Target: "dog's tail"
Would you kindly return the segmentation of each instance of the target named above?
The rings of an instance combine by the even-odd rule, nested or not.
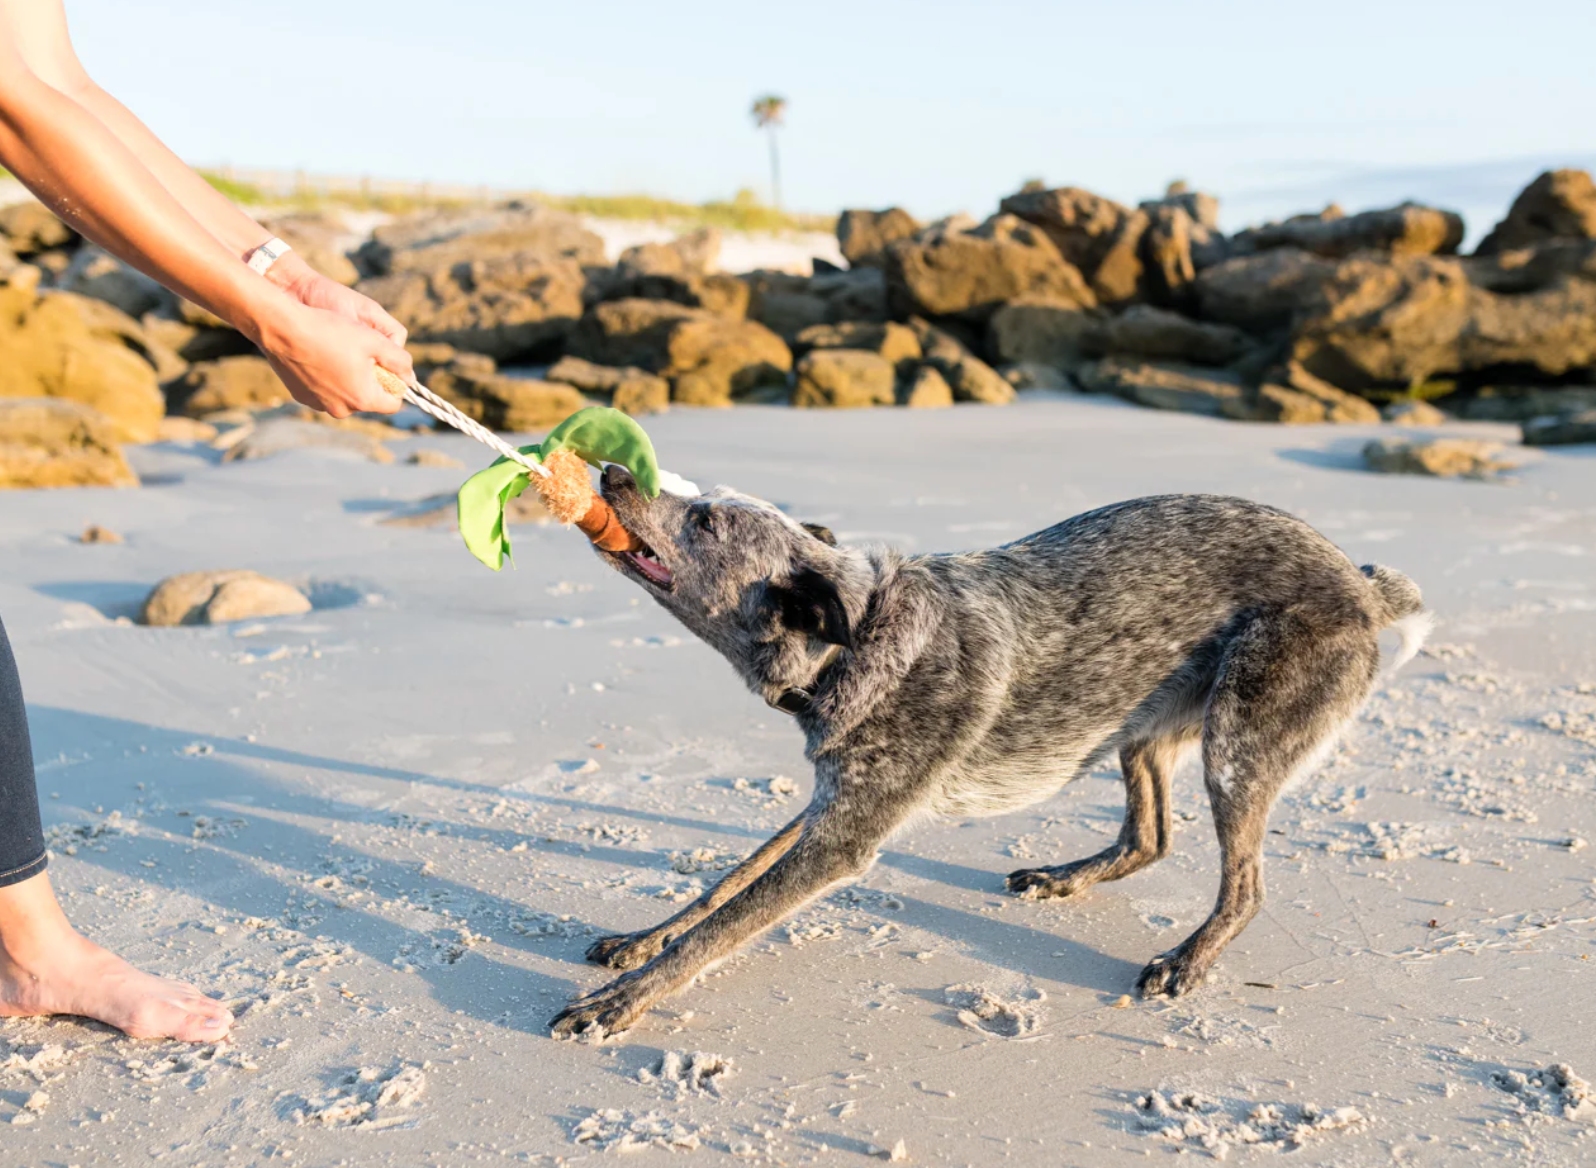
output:
[[[1401,638],[1400,648],[1390,667],[1392,673],[1415,656],[1434,627],[1435,613],[1425,609],[1421,591],[1411,578],[1400,572],[1382,565],[1365,565],[1360,569],[1370,581],[1387,613],[1387,623]]]

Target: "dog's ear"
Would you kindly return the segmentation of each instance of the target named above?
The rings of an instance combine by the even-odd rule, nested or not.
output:
[[[800,524],[808,533],[829,546],[836,547],[837,543],[836,537],[830,529],[822,525],[807,522]]]
[[[768,595],[786,628],[804,632],[826,643],[852,648],[851,628],[844,604],[834,584],[824,575],[809,566],[797,570],[786,585],[768,585]]]

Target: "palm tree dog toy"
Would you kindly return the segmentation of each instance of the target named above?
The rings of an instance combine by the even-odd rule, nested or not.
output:
[[[589,407],[567,417],[540,443],[515,449],[419,383],[410,385],[378,366],[377,376],[384,389],[500,452],[500,459],[468,480],[458,493],[458,524],[465,546],[482,562],[497,572],[511,549],[504,521],[505,505],[532,486],[555,520],[579,528],[598,548],[615,553],[640,553],[644,545],[622,527],[611,506],[591,488],[587,466],[614,463],[627,468],[646,497],[658,497],[662,477],[650,439],[638,424],[624,412],[604,407]],[[695,494],[692,485],[667,474],[681,488]]]

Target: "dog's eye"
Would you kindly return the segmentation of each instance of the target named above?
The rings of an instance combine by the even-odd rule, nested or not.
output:
[[[707,504],[695,505],[690,510],[690,518],[693,525],[697,530],[710,533],[718,533],[720,525],[717,513],[713,507]]]

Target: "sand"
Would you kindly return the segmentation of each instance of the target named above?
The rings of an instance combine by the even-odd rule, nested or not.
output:
[[[1196,997],[1152,1004],[1125,998],[1142,963],[1186,934],[1213,902],[1217,851],[1195,774],[1179,776],[1175,854],[1147,871],[1065,902],[1019,900],[1002,892],[1008,870],[1090,854],[1116,833],[1122,800],[1113,768],[1087,776],[1032,811],[990,820],[920,823],[891,841],[868,876],[803,911],[605,1046],[550,1042],[545,1022],[569,996],[607,980],[581,956],[594,936],[662,920],[793,815],[812,783],[794,727],[741,689],[727,666],[557,527],[520,528],[516,570],[486,572],[446,528],[384,525],[383,518],[455,486],[462,472],[305,451],[228,466],[184,446],[134,449],[144,490],[11,493],[0,499],[0,602],[25,675],[58,889],[81,928],[144,966],[195,980],[235,1005],[233,1040],[212,1048],[135,1041],[75,1020],[0,1023],[0,1143],[5,1164],[522,1164],[621,1156],[652,1162],[1116,1165],[1175,1153],[1304,1164],[1589,1163],[1596,1150],[1587,1079],[1596,1074],[1596,848],[1596,551],[1596,448],[1550,451],[1503,484],[1371,475],[1357,457],[1374,428],[1249,427],[1077,398],[1029,398],[1010,408],[914,412],[675,411],[648,422],[666,464],[704,483],[727,482],[776,500],[852,542],[884,539],[918,551],[986,546],[1110,500],[1173,489],[1234,492],[1301,512],[1355,556],[1411,572],[1442,618],[1429,650],[1381,687],[1338,751],[1277,807],[1267,848],[1268,904]],[[152,584],[173,571],[248,567],[310,588],[313,613],[214,628],[142,629],[126,621]],[[422,440],[476,467],[486,457],[463,438]],[[77,542],[90,522],[123,534],[120,545]],[[1457,426],[1459,436],[1510,438],[1504,427]]]

